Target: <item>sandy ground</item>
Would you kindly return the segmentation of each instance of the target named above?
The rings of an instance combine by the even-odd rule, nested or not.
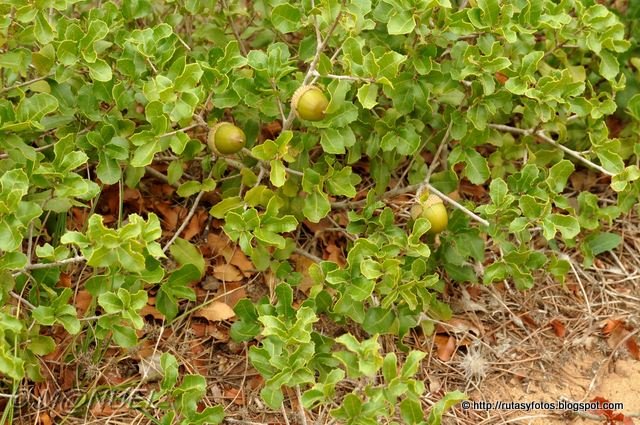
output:
[[[611,402],[623,403],[624,409],[616,411],[628,415],[636,415],[640,413],[640,362],[633,360],[612,360],[607,363],[607,357],[592,353],[577,353],[566,362],[561,374],[556,374],[556,371],[527,379],[513,378],[482,393],[476,392],[469,394],[472,400],[528,402],[552,402],[561,401],[588,402],[597,397],[603,398]],[[582,425],[604,423],[602,421],[577,415],[571,415],[565,412],[561,414],[550,410],[541,409],[529,411],[497,411],[492,414],[494,418],[502,416],[506,423],[512,423],[532,425],[552,425],[569,424]],[[632,422],[638,424],[640,420],[636,417]]]

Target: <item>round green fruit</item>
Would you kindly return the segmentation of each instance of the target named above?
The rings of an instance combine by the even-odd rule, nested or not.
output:
[[[448,224],[448,214],[446,208],[443,203],[442,199],[435,195],[430,195],[422,205],[421,208],[420,216],[427,219],[431,224],[430,233],[439,233],[446,229]]]
[[[307,85],[308,86],[303,86],[296,90],[291,101],[291,107],[299,118],[310,121],[321,121],[325,116],[326,110],[329,104],[328,100],[321,89],[315,86]]]
[[[242,129],[228,122],[221,122],[212,127],[208,136],[208,145],[212,151],[219,155],[229,155],[237,153],[245,146],[246,140],[246,136]]]

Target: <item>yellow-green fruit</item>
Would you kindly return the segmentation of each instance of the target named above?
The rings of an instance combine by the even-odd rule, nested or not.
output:
[[[329,102],[322,90],[315,86],[308,86],[301,86],[294,94],[292,100],[291,105],[297,116],[302,119],[310,121],[320,121],[325,117],[325,113],[328,106]]]
[[[217,155],[228,155],[236,153],[244,147],[246,142],[246,136],[242,129],[228,122],[221,122],[212,127],[208,136],[208,145]]]
[[[421,216],[427,219],[431,224],[430,233],[439,233],[446,229],[448,222],[448,216],[446,208],[440,198],[435,195],[429,195],[429,196],[422,206]]]

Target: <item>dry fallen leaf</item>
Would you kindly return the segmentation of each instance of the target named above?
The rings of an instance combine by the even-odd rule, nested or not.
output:
[[[297,285],[297,289],[306,294],[307,294],[313,284],[313,281],[309,274],[308,270],[315,262],[304,256],[296,254],[291,254],[291,260],[294,264],[296,272],[302,273],[302,278],[301,282]]]
[[[219,287],[215,298],[228,305],[233,308],[240,300],[247,297],[244,285],[240,282],[226,282]]]
[[[481,325],[476,326],[475,324],[468,320],[454,317],[443,324],[438,324],[436,327],[436,333],[451,333],[462,334],[471,333],[479,336],[484,334],[484,329],[482,329]]]
[[[192,239],[195,236],[201,233],[209,215],[206,211],[200,209],[192,218],[189,223],[187,227],[184,231],[182,235],[183,238],[188,241]]]
[[[147,304],[141,309],[140,314],[144,317],[151,315],[150,316],[157,320],[162,320],[165,316],[153,305]]]
[[[229,388],[224,391],[224,398],[228,399],[233,401],[234,404],[241,406],[245,404],[244,396],[244,392],[240,389],[233,388]]]
[[[222,302],[213,302],[196,311],[194,314],[195,317],[201,317],[206,319],[210,321],[218,321],[227,320],[235,316],[233,309],[228,305]]]
[[[611,334],[617,329],[624,326],[624,322],[622,320],[618,319],[607,319],[604,323],[603,327],[602,332],[605,335],[609,335]]]
[[[180,214],[180,209],[172,207],[170,203],[164,202],[154,202],[153,206],[157,212],[163,217],[162,223],[164,224],[163,228],[166,230],[173,230],[177,228],[178,220]]]
[[[255,273],[255,267],[249,259],[240,249],[236,247],[230,260],[229,259],[229,263],[235,266],[243,273],[245,277],[248,277]]]
[[[633,358],[640,361],[640,349],[636,340],[635,336],[633,336],[628,339],[627,340],[625,344],[628,350]]]
[[[161,353],[157,351],[150,356],[146,358],[141,358],[138,365],[142,383],[159,381],[163,378],[163,374],[161,364]]]
[[[214,277],[224,282],[233,281],[239,281],[243,279],[243,275],[238,269],[238,268],[233,265],[229,264],[223,264],[214,267],[213,273]]]
[[[46,412],[41,412],[43,413],[39,413],[38,417],[39,421],[39,425],[53,425],[52,419],[51,419],[50,415]]]
[[[506,75],[500,72],[496,72],[495,75],[496,80],[501,84],[504,85],[509,79],[510,78]]]
[[[435,344],[437,348],[437,354],[438,358],[442,361],[449,361],[452,357],[455,350],[455,339],[453,336],[437,335],[435,337]]]
[[[324,259],[334,262],[340,266],[338,267],[343,267],[347,264],[341,249],[334,243],[330,243],[326,246],[325,250],[328,254]]]
[[[551,320],[550,324],[553,329],[555,334],[560,338],[564,338],[564,337],[566,333],[566,329],[564,325],[561,321],[557,319],[552,319],[554,320]]]
[[[75,298],[75,304],[78,316],[80,317],[84,316],[84,315],[91,304],[92,300],[92,295],[88,291],[84,290],[79,290]]]
[[[207,237],[207,245],[213,252],[216,256],[220,255],[224,257],[225,261],[229,262],[233,256],[235,251],[233,243],[229,240],[227,236],[222,233],[218,234],[214,233],[210,233]]]

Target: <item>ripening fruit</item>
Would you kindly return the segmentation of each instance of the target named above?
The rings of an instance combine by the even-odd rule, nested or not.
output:
[[[228,122],[220,122],[211,128],[208,137],[208,145],[212,151],[219,155],[230,155],[238,152],[245,146],[246,140],[246,136],[242,129]]]
[[[297,89],[293,96],[291,103],[291,107],[299,118],[310,121],[320,121],[325,117],[325,113],[328,106],[329,102],[321,89],[315,86],[307,85]]]
[[[425,202],[419,206],[420,208],[419,216],[427,219],[431,223],[431,227],[428,233],[439,233],[446,229],[448,222],[448,216],[446,208],[443,203],[442,199],[435,195],[429,195]]]

